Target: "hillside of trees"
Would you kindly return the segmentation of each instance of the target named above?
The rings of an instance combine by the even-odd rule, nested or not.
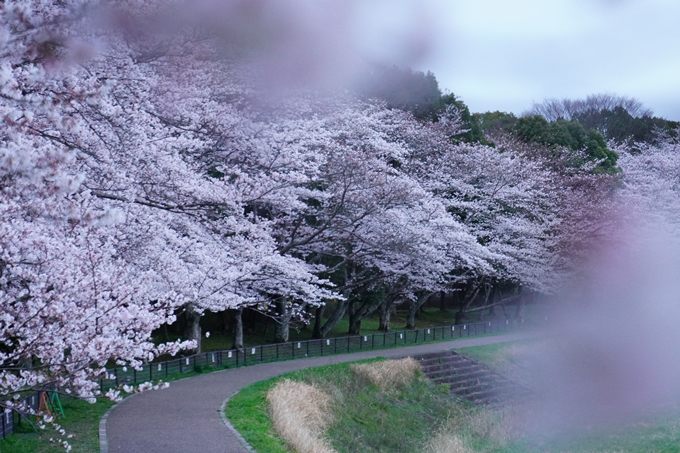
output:
[[[396,306],[408,311],[408,326],[428,299],[447,293],[461,317],[508,304],[522,305],[531,294],[554,294],[590,251],[608,242],[625,214],[652,209],[655,216],[638,215],[636,219],[664,220],[673,234],[680,234],[676,213],[680,207],[678,123],[657,117],[629,98],[601,95],[581,101],[545,101],[521,116],[501,112],[471,113],[460,97],[440,91],[435,74],[379,65],[362,75],[364,83],[354,90],[293,89],[275,96],[257,83],[247,52],[224,52],[224,32],[191,22],[154,22],[163,2],[132,3],[91,15],[84,2],[33,1],[30,8],[9,1],[0,8],[0,19],[6,32],[0,81],[0,406],[12,406],[12,397],[50,382],[85,399],[98,396],[97,382],[111,363],[135,367],[161,355],[201,349],[201,318],[206,312],[225,317],[236,347],[243,346],[243,312],[275,322],[275,341],[287,341],[292,323],[315,323],[314,334],[323,339],[344,317],[349,319],[349,333],[360,333],[362,318],[379,316],[381,330],[389,330]],[[183,333],[179,341],[153,342],[168,327]]]

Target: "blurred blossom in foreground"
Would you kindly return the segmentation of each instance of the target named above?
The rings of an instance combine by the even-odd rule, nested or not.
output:
[[[551,339],[534,365],[534,384],[543,398],[536,412],[536,419],[532,424],[540,435],[567,432],[571,429],[614,425],[633,421],[640,416],[675,403],[680,393],[680,340],[680,243],[669,231],[669,225],[642,223],[650,216],[638,211],[635,216],[637,221],[618,222],[619,228],[609,242],[596,252],[560,298],[552,318],[558,324],[551,327]]]
[[[396,2],[336,0],[313,1],[309,0],[236,0],[221,2],[208,0],[192,4],[193,19],[222,38],[225,53],[248,63],[259,86],[275,92],[292,88],[331,88],[346,87],[372,64],[415,65],[425,57],[430,46],[428,7],[413,1]],[[185,9],[168,23],[187,19]]]

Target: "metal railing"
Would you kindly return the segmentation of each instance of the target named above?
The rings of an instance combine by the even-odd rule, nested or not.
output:
[[[381,349],[403,345],[428,343],[464,337],[514,331],[525,328],[526,323],[522,320],[499,320],[380,333],[320,339],[305,340],[248,347],[244,348],[206,352],[164,361],[145,364],[139,369],[127,367],[118,367],[106,370],[109,377],[100,379],[100,387],[102,391],[126,384],[135,384],[167,378],[172,375],[186,373],[209,367],[217,369],[233,368],[255,364],[362,351]],[[0,438],[4,439],[8,434],[13,434],[23,415],[13,409],[0,413]],[[49,389],[32,393],[19,400],[22,411],[38,411],[42,395]]]
[[[284,343],[269,344],[235,349],[206,352],[164,361],[145,364],[139,369],[127,367],[118,367],[106,370],[109,377],[100,379],[100,388],[104,390],[126,384],[134,384],[162,379],[172,375],[202,370],[207,367],[222,369],[308,357],[314,357],[407,345],[447,340],[469,336],[515,331],[526,327],[523,319],[519,320],[499,320],[380,333],[322,339],[303,340]]]
[[[0,439],[5,439],[7,435],[13,434],[15,431],[17,426],[21,424],[21,418],[26,416],[15,410],[7,409],[0,413]],[[38,412],[40,408],[40,402],[44,394],[51,390],[38,390],[24,397],[17,401],[17,406],[21,408],[22,412],[27,413],[30,411]]]

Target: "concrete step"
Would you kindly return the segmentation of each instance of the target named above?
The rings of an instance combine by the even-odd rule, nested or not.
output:
[[[434,365],[449,364],[458,364],[464,362],[468,362],[470,361],[461,356],[457,356],[445,355],[446,356],[434,357],[429,359],[425,359],[417,360],[421,366],[421,367],[425,367]]]
[[[472,364],[466,364],[459,366],[432,366],[432,368],[427,368],[422,370],[425,375],[429,377],[443,374],[450,375],[459,375],[474,371],[478,369],[478,365]]]
[[[439,366],[457,366],[471,363],[470,361],[463,358],[457,357],[444,357],[440,359],[434,359],[426,361],[417,361],[423,369]]]
[[[519,398],[526,398],[532,394],[527,389],[497,373],[476,361],[468,357],[453,351],[447,351],[443,353],[426,354],[415,358],[419,363],[424,374],[435,383],[449,384],[452,394],[467,399],[475,404],[496,405],[506,404]]]
[[[450,383],[455,382],[459,382],[473,380],[497,380],[499,377],[488,370],[480,369],[469,370],[467,373],[454,374],[450,374],[442,376],[438,376],[431,380],[439,382],[443,382],[445,381]]]

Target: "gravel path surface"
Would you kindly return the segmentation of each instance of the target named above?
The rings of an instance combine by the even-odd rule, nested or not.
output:
[[[220,417],[220,406],[230,395],[249,384],[287,372],[312,367],[376,357],[402,357],[410,355],[538,337],[538,332],[524,332],[511,334],[471,338],[390,349],[371,351],[262,364],[214,372],[174,382],[166,389],[146,392],[134,395],[115,407],[103,424],[103,430],[108,443],[108,451],[112,453],[186,453],[190,452],[209,453],[248,453],[232,431],[225,426]]]

